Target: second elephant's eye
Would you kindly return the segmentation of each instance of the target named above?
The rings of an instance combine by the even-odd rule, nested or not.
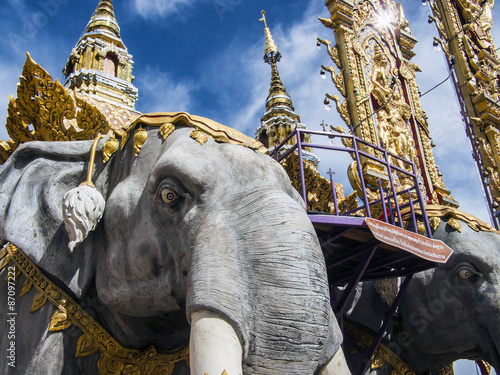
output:
[[[471,270],[469,269],[464,267],[464,268],[459,269],[458,272],[459,277],[465,280],[467,280],[473,277],[476,274]]]
[[[180,197],[178,193],[175,191],[169,188],[165,187],[160,191],[161,198],[165,203],[170,204],[174,202]]]

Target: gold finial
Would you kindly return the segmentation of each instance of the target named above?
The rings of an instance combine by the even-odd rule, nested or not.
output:
[[[273,39],[270,31],[268,27],[265,15],[266,12],[263,10],[261,11],[262,17],[259,21],[263,21],[265,28],[265,46],[264,59],[267,63],[271,63],[273,61],[279,61],[281,57],[279,50],[275,43]]]
[[[266,28],[268,27],[267,24],[266,18],[265,17],[265,13],[267,13],[263,10],[261,11],[262,17],[263,18],[259,19],[259,21],[263,21]]]
[[[120,29],[116,20],[113,7],[111,0],[100,0],[100,1],[94,13],[89,22],[85,33],[89,33],[95,30],[104,30],[109,32],[117,38],[120,38]]]

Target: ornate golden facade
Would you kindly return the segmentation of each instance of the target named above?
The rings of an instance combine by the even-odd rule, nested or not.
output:
[[[434,16],[430,18],[430,22],[435,21],[440,37],[434,42],[440,44],[448,60],[454,59],[453,74],[454,82],[461,109],[465,114],[466,132],[471,141],[474,156],[481,176],[484,189],[496,227],[500,228],[500,222],[498,217],[500,202],[500,177],[499,173],[500,157],[500,94],[498,90],[498,72],[500,68],[500,60],[491,36],[492,19],[491,12],[495,0],[480,1],[476,0],[431,0],[430,4]]]
[[[344,98],[327,93],[326,97],[336,102],[338,111],[352,133],[369,142],[383,147],[394,154],[414,161],[420,178],[421,189],[429,202],[455,206],[459,206],[444,185],[434,160],[426,115],[421,107],[415,73],[419,70],[418,66],[410,60],[414,55],[412,50],[417,41],[412,35],[408,22],[400,5],[391,0],[380,1],[368,0],[326,0],[325,5],[329,8],[331,19],[320,19],[325,26],[333,30],[335,43],[327,39],[318,39],[318,45],[325,45],[333,65],[323,67],[323,73],[329,72],[336,88]],[[369,184],[377,186],[376,180],[383,179],[387,172],[382,168],[366,158],[362,158],[364,178]],[[409,183],[404,174],[397,174],[399,189],[404,189]],[[392,163],[410,172],[410,166],[393,157]],[[367,148],[365,151],[374,155],[375,151]]]
[[[106,102],[113,106],[133,110],[138,97],[138,90],[132,83],[134,78],[132,74],[133,63],[132,56],[127,50],[120,36],[120,29],[116,20],[111,0],[101,0],[89,22],[83,35],[73,49],[63,70],[63,74],[66,78],[65,87],[85,96],[102,102]]]

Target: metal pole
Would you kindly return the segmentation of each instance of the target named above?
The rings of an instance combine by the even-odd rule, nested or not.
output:
[[[334,204],[335,216],[339,216],[339,212],[338,207],[336,192],[335,184],[333,178],[334,173],[330,167],[329,170],[328,174],[330,175],[330,179],[332,190],[333,202]]]
[[[299,160],[299,164],[301,183],[302,196],[307,207],[308,202],[307,201],[307,195],[305,183],[304,168],[303,160],[302,155],[302,143],[300,129],[296,128],[297,147],[298,154]]]
[[[396,297],[381,326],[376,337],[373,342],[372,346],[368,354],[369,356],[365,360],[363,365],[361,369],[358,373],[358,375],[363,375],[367,370],[370,364],[371,357],[372,357],[380,343],[386,331],[388,326],[392,319],[398,307],[409,284],[413,276],[414,275],[408,275],[403,282]]]

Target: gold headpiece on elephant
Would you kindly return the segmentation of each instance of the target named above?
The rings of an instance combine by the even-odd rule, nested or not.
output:
[[[150,126],[159,127],[159,133],[165,140],[174,131],[176,126],[193,127],[194,129],[190,136],[201,144],[205,144],[209,137],[220,143],[229,143],[243,146],[261,153],[266,153],[267,151],[263,144],[243,134],[236,130],[204,117],[192,115],[185,112],[161,112],[157,113],[145,114],[139,117],[130,125],[126,131],[115,130],[115,133],[121,137],[120,150],[124,147],[133,132],[133,145],[137,157],[143,145],[147,139],[147,133],[141,126]],[[112,155],[118,150],[118,142],[113,134],[103,147],[103,159],[106,163]]]

